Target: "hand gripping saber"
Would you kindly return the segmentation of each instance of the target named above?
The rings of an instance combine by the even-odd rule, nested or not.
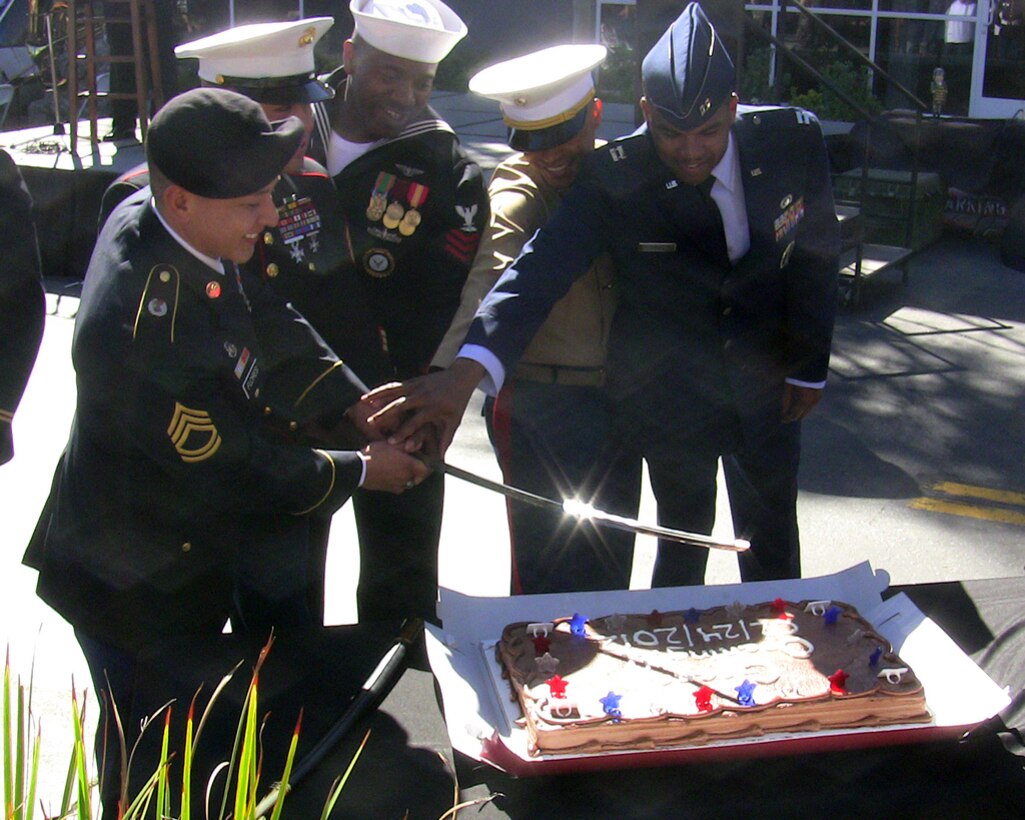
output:
[[[433,461],[428,464],[434,469],[485,489],[499,493],[511,499],[592,522],[597,525],[644,535],[650,535],[666,541],[706,548],[738,552],[744,552],[750,548],[750,543],[742,539],[724,541],[708,536],[642,523],[636,520],[612,514],[574,500],[560,502],[499,482],[491,480],[441,461]]]

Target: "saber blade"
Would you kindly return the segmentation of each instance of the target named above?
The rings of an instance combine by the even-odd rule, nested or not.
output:
[[[655,536],[666,541],[712,549],[740,552],[746,551],[750,546],[748,541],[741,539],[726,541],[703,535],[640,522],[636,520],[612,514],[575,500],[560,502],[499,482],[440,461],[430,464],[434,469],[480,487],[524,503],[554,511],[583,520],[589,520],[595,524],[638,534]]]

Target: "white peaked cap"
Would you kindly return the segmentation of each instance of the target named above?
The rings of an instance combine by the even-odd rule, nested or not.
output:
[[[311,75],[315,71],[314,46],[335,21],[330,17],[317,17],[288,22],[257,23],[239,26],[175,47],[175,53],[178,58],[199,58],[199,76],[208,82],[220,84],[223,78],[247,78],[288,77],[298,75]]]
[[[604,46],[595,44],[567,44],[548,48],[496,64],[480,71],[469,80],[469,88],[472,92],[499,101],[506,124],[517,129],[543,129],[573,118],[593,99],[595,91],[592,70],[606,59],[607,50]]]
[[[351,0],[350,8],[355,24],[355,33],[374,48],[391,55],[421,63],[438,64],[467,33],[467,27],[455,12],[439,0]]]

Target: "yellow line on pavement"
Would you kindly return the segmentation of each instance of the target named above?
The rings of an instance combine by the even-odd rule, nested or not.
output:
[[[946,501],[938,499],[922,497],[914,500],[910,503],[911,508],[929,511],[993,521],[1021,526],[1025,526],[1025,513],[1005,509],[980,507],[969,504]]]
[[[1025,507],[1025,493],[1006,491],[951,482],[940,482],[931,486],[933,490],[947,495],[986,500],[994,502]]]

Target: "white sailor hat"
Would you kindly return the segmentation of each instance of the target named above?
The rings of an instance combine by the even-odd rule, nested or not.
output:
[[[230,88],[261,103],[286,104],[301,102],[316,102],[334,97],[333,89],[315,78],[314,46],[335,21],[330,17],[317,17],[288,22],[259,23],[239,26],[175,47],[175,55],[180,58],[199,58],[199,77],[208,84]]]
[[[579,133],[585,121],[589,103],[595,98],[595,87],[591,71],[605,59],[607,52],[605,46],[593,44],[567,44],[548,48],[490,66],[477,73],[469,80],[469,89],[475,93],[499,101],[504,120],[509,128],[508,142],[512,148],[522,151],[537,151],[563,144]]]
[[[467,27],[455,12],[439,0],[351,0],[350,8],[355,24],[355,34],[374,48],[391,55],[421,63],[438,64],[467,33]]]

